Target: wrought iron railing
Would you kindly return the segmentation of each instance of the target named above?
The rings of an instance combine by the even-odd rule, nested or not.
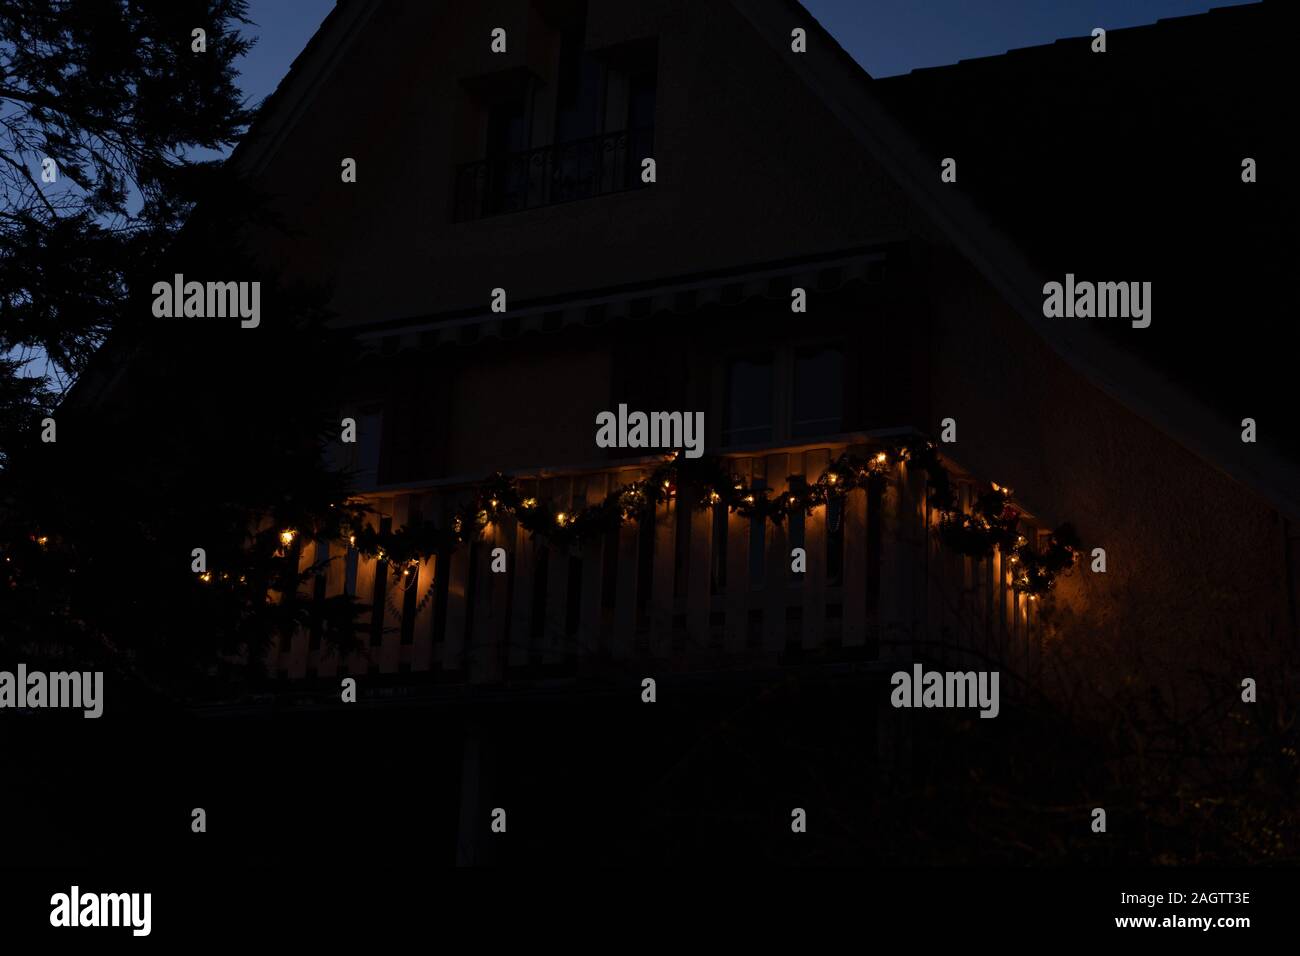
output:
[[[643,160],[653,156],[653,126],[639,129],[619,131],[559,144],[489,158],[456,167],[454,219],[465,221],[643,187],[641,168]]]

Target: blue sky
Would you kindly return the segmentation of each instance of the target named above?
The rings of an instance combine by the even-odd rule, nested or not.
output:
[[[1239,5],[1245,0],[997,0],[804,0],[805,6],[872,76],[895,75],[919,67],[952,63],[963,58],[998,54],[1017,47],[1045,44],[1062,37],[1088,35],[1094,27],[1115,28],[1153,22],[1160,18],[1200,13],[1215,7]],[[243,89],[254,102],[270,94],[334,3],[330,0],[250,0],[250,15],[257,25],[245,31],[259,38],[256,46],[243,62]]]

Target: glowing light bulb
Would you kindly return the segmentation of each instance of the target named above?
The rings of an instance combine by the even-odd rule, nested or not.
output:
[[[296,536],[296,531],[293,529],[286,529],[281,531],[279,537],[281,544],[287,547],[292,544]]]

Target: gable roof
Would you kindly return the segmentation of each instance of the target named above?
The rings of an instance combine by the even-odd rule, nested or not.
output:
[[[1237,316],[1268,317],[1284,299],[1300,305],[1287,290],[1292,261],[1283,238],[1295,221],[1294,189],[1278,169],[1280,126],[1274,113],[1277,65],[1266,53],[1270,20],[1262,3],[1110,32],[1107,54],[1092,54],[1090,38],[1076,38],[875,81],[875,95],[916,139],[936,170],[942,156],[960,157],[960,189],[984,215],[1006,230],[1039,273],[1059,279],[1071,271],[1083,280],[1151,280],[1155,299],[1153,325],[1138,332],[1120,323],[1101,323],[1098,331],[1190,391],[1230,421],[1286,407],[1290,356],[1242,332]],[[1250,156],[1263,165],[1260,184],[1244,184],[1240,177],[1242,158]],[[1300,428],[1288,436],[1273,427],[1269,438],[1289,440],[1291,457],[1300,461]],[[1230,374],[1232,368],[1250,369],[1248,376]]]
[[[286,138],[324,80],[381,5],[380,0],[336,0],[335,6],[321,23],[304,48],[293,60],[287,72],[275,89],[262,103],[248,130],[231,154],[227,161],[243,171],[254,174],[261,169],[281,142]]]
[[[1127,242],[1128,257],[1110,254],[1117,224],[1098,209],[1106,199],[1091,192],[1092,180],[1080,174],[1108,145],[1083,151],[1072,172],[1069,157],[1045,147],[1053,157],[1065,159],[1063,172],[1053,180],[1050,162],[1031,192],[1019,188],[1013,174],[1024,169],[1008,162],[1008,151],[1033,149],[1033,138],[1059,117],[1039,115],[1033,127],[1010,132],[996,125],[994,135],[977,136],[980,115],[960,117],[961,103],[927,118],[926,110],[977,71],[985,70],[988,111],[1009,111],[1017,96],[1029,97],[1046,70],[1037,66],[1048,54],[1009,55],[990,67],[981,61],[939,71],[922,71],[914,82],[873,80],[797,0],[733,0],[734,4],[779,53],[795,75],[813,91],[1013,309],[1078,373],[1191,451],[1252,489],[1289,516],[1300,517],[1300,468],[1263,445],[1241,443],[1239,417],[1280,416],[1286,405],[1258,404],[1229,420],[1186,387],[1160,373],[1130,344],[1152,329],[1136,330],[1123,345],[1095,323],[1044,318],[1042,290],[1045,281],[1061,278],[1072,253],[1089,269],[1097,262],[1128,268],[1159,240],[1158,231],[1176,239],[1186,223],[1167,221],[1169,202],[1153,206],[1148,218],[1120,221],[1118,229],[1138,233]],[[1157,43],[1177,46],[1189,30],[1203,38],[1214,36],[1230,21],[1257,38],[1278,33],[1263,11],[1277,5],[1259,4],[1173,21],[1175,37]],[[1065,52],[1052,67],[1066,89],[1087,102],[1094,87],[1077,73],[1079,57],[1108,57],[1126,39],[1166,33],[1162,25],[1110,33],[1107,54],[1090,54],[1088,37],[1035,49]],[[973,179],[1002,162],[1005,175],[990,178],[976,191],[941,183],[935,149],[951,129],[957,146],[971,149]],[[791,24],[812,26],[808,55],[787,55]],[[1254,360],[1267,359],[1269,326],[1257,326],[1245,352]],[[1230,255],[1242,237],[1217,234],[1209,257]],[[1244,276],[1229,265],[1219,301],[1239,290]],[[1185,262],[1178,274],[1176,253],[1159,262],[1160,275],[1190,277]],[[1274,314],[1267,287],[1249,303],[1259,317]],[[1176,343],[1180,360],[1200,330],[1185,326]],[[1194,105],[1200,96],[1222,96],[1222,86],[1209,81],[1209,92],[1193,87],[1185,99]],[[1058,211],[1062,217],[1034,228],[1032,214],[1045,207]],[[1184,48],[1182,62],[1204,64],[1205,47]],[[1222,174],[1235,190],[1240,184],[1240,156]],[[1225,337],[1242,334],[1236,314],[1222,317]],[[1199,283],[1184,295],[1184,302],[1194,301],[1206,276],[1191,269],[1190,276]],[[1169,62],[1147,47],[1148,71],[1157,70]],[[1126,196],[1152,190],[1152,177],[1140,178]],[[1248,63],[1258,54],[1250,47],[1233,55],[1237,63]],[[1109,89],[1123,91],[1129,79],[1121,69]],[[1127,281],[1146,278],[1140,273],[1091,277]],[[1167,194],[1176,198],[1187,181],[1181,173]],[[979,150],[990,142],[996,146],[995,158],[979,158]],[[1095,109],[1107,116],[1107,99],[1100,95]],[[885,102],[909,117],[907,129]],[[1059,234],[1065,253],[1045,240]],[[1287,432],[1287,423],[1271,418],[1270,426]],[[1278,265],[1285,261],[1285,250],[1273,250]],[[1234,378],[1234,383],[1249,385],[1249,374]],[[1202,182],[1191,198],[1210,192]],[[1203,175],[1199,157],[1192,161],[1193,170]],[[1167,320],[1176,320],[1177,297]],[[1229,102],[1222,115],[1236,116]],[[1055,105],[1068,111],[1069,97]],[[1290,381],[1273,372],[1277,385]],[[1123,58],[1131,69],[1138,56]],[[1161,120],[1160,114],[1147,111],[1148,119]],[[1247,255],[1233,265],[1250,264]],[[1190,247],[1185,239],[1175,251]],[[1004,78],[1016,73],[1010,87]],[[969,95],[980,98],[978,85]]]

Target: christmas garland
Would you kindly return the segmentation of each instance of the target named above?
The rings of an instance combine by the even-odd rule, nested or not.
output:
[[[477,539],[488,524],[512,517],[535,539],[564,550],[601,538],[626,522],[652,517],[656,506],[671,500],[693,509],[722,506],[738,515],[781,522],[796,513],[810,514],[816,507],[829,506],[840,516],[844,496],[856,489],[883,488],[898,461],[909,461],[927,473],[929,505],[940,513],[939,534],[944,544],[963,555],[984,559],[999,549],[1012,569],[1011,587],[1034,598],[1051,591],[1058,577],[1073,568],[1080,543],[1069,523],[1056,528],[1043,550],[1034,549],[1018,530],[1020,511],[1011,502],[1011,490],[995,483],[976,499],[970,514],[960,511],[949,475],[933,442],[913,442],[892,446],[867,457],[843,454],[811,484],[795,479],[784,493],[753,487],[732,474],[727,460],[712,456],[690,459],[678,454],[657,466],[648,477],[615,488],[601,502],[571,511],[522,493],[515,479],[498,472],[478,485],[473,496],[457,510],[449,529],[424,521],[393,531],[379,531],[367,523],[348,533],[349,544],[362,554],[403,567],[413,587],[412,564],[437,553],[446,554],[463,544]]]

